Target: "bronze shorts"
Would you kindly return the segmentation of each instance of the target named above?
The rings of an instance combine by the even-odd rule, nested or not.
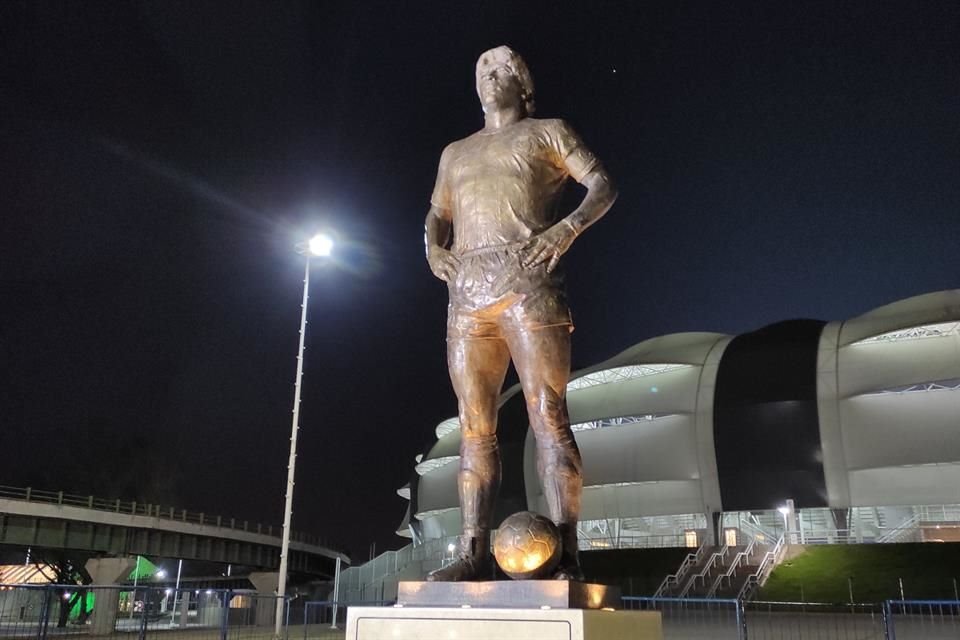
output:
[[[520,243],[468,251],[458,256],[460,264],[456,277],[449,283],[450,301],[448,307],[447,340],[503,338],[507,334],[555,326],[568,326],[573,329],[572,321],[561,279],[558,275],[547,273],[545,264],[532,269],[525,269],[520,265],[519,256]]]

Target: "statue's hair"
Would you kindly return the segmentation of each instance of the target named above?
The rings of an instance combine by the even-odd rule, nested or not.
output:
[[[532,76],[523,58],[515,51],[508,46],[502,45],[484,52],[479,56],[476,68],[477,82],[477,90],[479,95],[479,79],[482,71],[492,67],[501,66],[508,70],[519,82],[523,91],[522,98],[527,116],[535,112],[534,85]]]

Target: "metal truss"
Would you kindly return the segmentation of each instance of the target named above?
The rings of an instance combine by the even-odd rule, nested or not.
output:
[[[947,322],[934,324],[924,325],[893,331],[861,340],[853,344],[864,344],[888,342],[897,342],[907,340],[956,336],[960,336],[960,322]]]
[[[960,378],[954,378],[945,380],[931,381],[895,387],[869,392],[863,395],[883,395],[894,394],[917,393],[936,391],[956,391],[960,390]]]
[[[690,367],[693,366],[686,364],[648,364],[644,365],[632,365],[602,370],[584,375],[569,382],[566,390],[571,391],[617,382],[621,382]]]
[[[663,418],[676,415],[675,413],[650,413],[652,414],[634,415],[605,418],[573,424],[571,424],[571,430],[575,432],[594,430],[604,428],[651,422]]]

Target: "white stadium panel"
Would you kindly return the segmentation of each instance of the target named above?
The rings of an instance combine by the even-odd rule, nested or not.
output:
[[[606,384],[618,383],[670,372],[690,366],[685,364],[643,364],[627,365],[598,370],[575,377],[567,385],[568,392],[589,388]]]
[[[926,294],[899,301],[880,307],[858,317],[848,320],[843,324],[838,343],[841,347],[887,334],[900,333],[905,329],[945,323],[960,320],[960,289],[953,289]]]
[[[960,321],[930,323],[892,331],[858,341],[857,345],[863,344],[892,343],[933,338],[952,337],[960,335]]]
[[[696,395],[700,367],[685,365],[662,372],[580,389],[568,393],[568,404],[572,422],[577,423],[606,417],[641,414],[694,412],[696,404]]]
[[[426,455],[419,458],[417,466],[415,467],[420,475],[427,473],[433,469],[443,465],[448,459],[459,456],[460,438],[459,430],[448,434],[438,440]]]
[[[439,423],[435,429],[436,438],[441,439],[448,434],[459,431],[460,426],[459,417],[454,416]]]
[[[696,513],[702,511],[702,500],[699,481],[663,481],[662,482],[626,483],[615,485],[585,486],[582,501],[581,519],[588,520]],[[545,507],[541,496],[539,500],[541,507]]]
[[[584,485],[593,485],[626,482],[670,480],[687,480],[699,478],[699,472],[693,415],[675,415],[650,422],[627,425],[623,427],[576,433],[576,437],[583,461]]]
[[[695,420],[695,437],[699,464],[701,488],[701,510],[705,513],[722,510],[722,504],[714,436],[714,404],[718,371],[723,354],[733,337],[714,334],[712,346],[705,354],[704,363],[700,371],[699,382],[697,394]]]
[[[458,506],[450,508],[425,513],[417,517],[421,522],[422,534],[425,539],[432,539],[443,538],[460,534],[461,528],[460,508]]]
[[[840,349],[838,355],[839,377],[839,394],[842,399],[866,393],[921,383],[960,378],[960,334],[912,341],[859,343]]]
[[[578,372],[582,373],[626,365],[653,363],[681,363],[698,365],[703,363],[718,340],[729,337],[723,334],[708,332],[684,332],[650,338],[627,349],[608,360]]]
[[[951,464],[932,464],[859,470],[850,472],[850,482],[852,502],[854,506],[912,505],[937,504],[953,504],[957,502],[960,484],[960,462]]]
[[[446,465],[420,478],[418,484],[417,517],[426,512],[460,506],[456,480],[460,465],[455,463]]]
[[[397,527],[396,534],[402,537],[406,537],[408,538],[412,537],[409,527],[411,517],[410,508],[409,502],[404,516],[401,522]]]
[[[918,393],[893,393],[859,397],[841,402],[840,411],[846,462],[850,470],[915,464],[945,462],[960,462],[960,391],[930,391]]]
[[[840,508],[850,507],[849,475],[847,468],[839,408],[837,367],[838,363],[837,345],[842,326],[841,322],[830,322],[822,330],[818,349],[817,372],[817,391],[818,417],[824,477],[828,504]]]

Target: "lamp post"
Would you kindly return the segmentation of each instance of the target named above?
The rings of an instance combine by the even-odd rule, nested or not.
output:
[[[783,516],[784,526],[784,543],[790,543],[787,539],[788,529],[788,515],[790,512],[790,508],[785,505],[778,507],[777,511]]]
[[[280,639],[283,619],[283,611],[286,589],[291,519],[296,457],[297,439],[299,428],[299,416],[305,337],[309,291],[310,265],[310,257],[326,257],[331,255],[333,248],[333,240],[328,234],[317,234],[311,238],[304,247],[298,247],[299,252],[306,254],[303,292],[295,384],[295,394],[293,410],[285,501],[281,551],[275,618],[275,638]]]

